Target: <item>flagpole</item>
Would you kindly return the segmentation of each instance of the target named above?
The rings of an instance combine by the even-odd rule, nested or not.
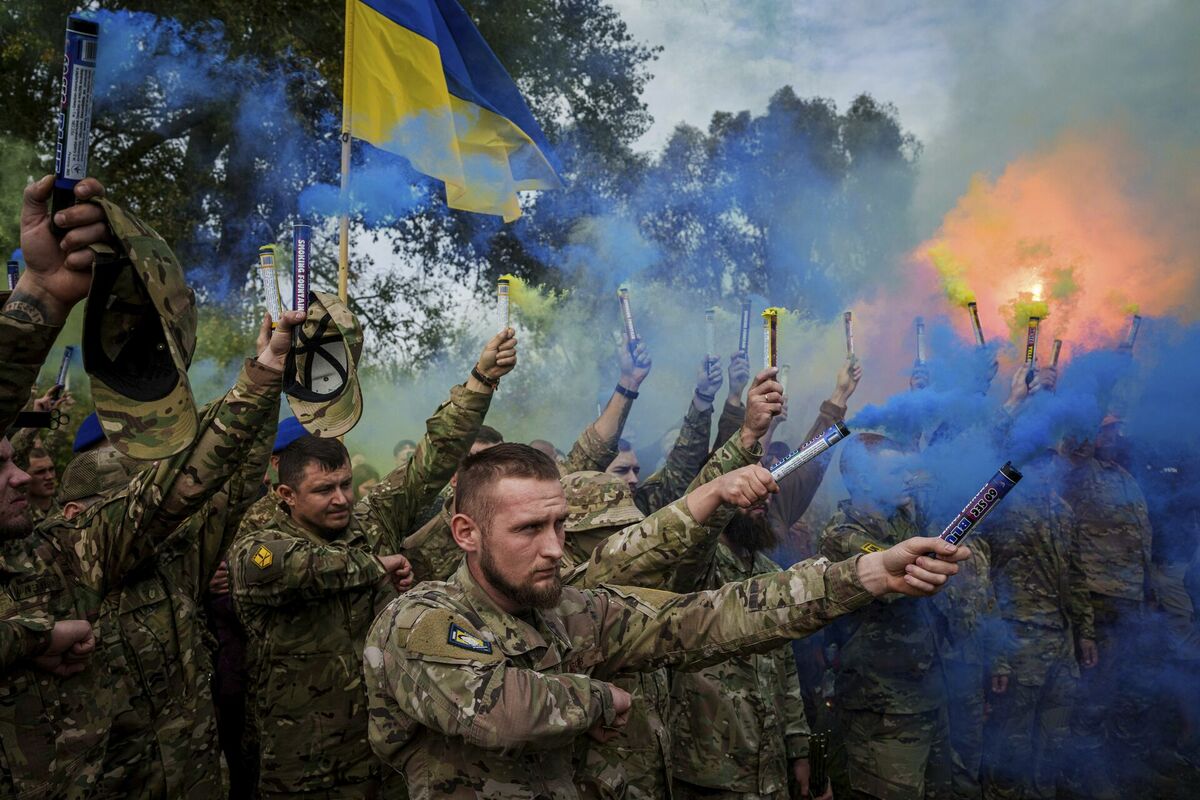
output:
[[[354,7],[356,0],[345,0],[345,29],[343,87],[343,114],[341,132],[341,181],[340,190],[341,208],[339,226],[338,296],[344,302],[348,302],[349,213],[348,209],[349,177],[351,162],[351,130],[349,110],[351,105],[353,46]]]

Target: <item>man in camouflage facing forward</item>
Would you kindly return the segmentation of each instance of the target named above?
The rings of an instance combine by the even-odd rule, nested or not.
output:
[[[454,386],[448,399],[427,422],[427,432],[411,459],[391,473],[358,505],[352,505],[350,456],[338,440],[303,436],[280,453],[278,497],[284,506],[265,529],[249,530],[243,525],[227,559],[235,608],[248,636],[248,714],[259,751],[258,797],[369,798],[380,796],[380,766],[367,741],[367,707],[361,672],[362,643],[380,605],[411,584],[411,568],[400,544],[412,522],[445,485],[476,436],[499,380],[516,366],[516,340],[510,328],[489,341],[464,385]]]
[[[447,583],[428,583],[392,602],[372,627],[364,654],[370,705],[370,737],[373,748],[392,767],[404,773],[413,800],[434,798],[577,798],[572,761],[574,741],[585,733],[604,741],[629,720],[631,696],[610,682],[613,675],[668,666],[699,667],[741,653],[767,650],[807,633],[887,592],[932,594],[968,553],[933,539],[915,539],[891,549],[833,565],[820,558],[782,572],[698,594],[678,595],[658,590],[606,586],[584,591],[562,587],[560,572],[567,507],[555,461],[529,446],[504,444],[465,459],[459,470],[454,536],[467,557]],[[723,502],[760,502],[775,485],[766,471],[756,466],[757,497],[724,496],[716,481],[688,495],[685,508],[695,524],[703,524]]]

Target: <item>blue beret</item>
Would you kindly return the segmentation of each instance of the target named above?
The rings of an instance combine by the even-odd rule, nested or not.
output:
[[[309,433],[293,415],[284,419],[279,423],[275,440],[272,451],[273,454],[277,454],[289,445],[303,436]]]
[[[84,419],[77,432],[73,445],[73,452],[78,453],[106,440],[96,413],[92,412]]]

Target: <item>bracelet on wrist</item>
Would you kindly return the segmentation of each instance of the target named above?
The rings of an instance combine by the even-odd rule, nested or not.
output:
[[[628,389],[618,383],[615,388],[615,392],[631,400],[636,400],[639,396],[639,392],[634,390]]]
[[[474,365],[471,369],[471,375],[477,380],[493,389],[499,388],[500,380],[487,377],[478,369],[478,365]]]
[[[695,397],[703,402],[711,405],[715,400],[715,394],[709,395],[704,393],[697,388],[695,391]]]

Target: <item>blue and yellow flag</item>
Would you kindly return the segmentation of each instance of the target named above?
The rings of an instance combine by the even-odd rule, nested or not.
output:
[[[516,191],[561,188],[561,182],[549,159],[550,148],[518,89],[457,0],[347,0],[344,108],[344,131],[378,148],[406,157],[416,170],[445,182],[447,204],[453,208],[502,216],[508,222],[521,216]]]

